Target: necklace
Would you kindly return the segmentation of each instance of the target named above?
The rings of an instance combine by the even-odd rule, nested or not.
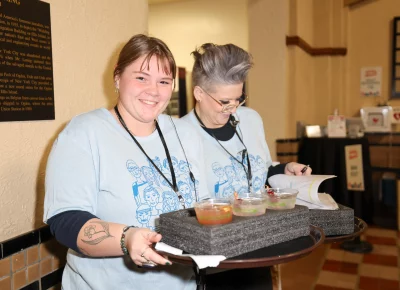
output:
[[[185,210],[185,201],[183,197],[180,193],[177,185],[175,173],[172,163],[172,160],[168,148],[161,130],[157,121],[155,120],[156,129],[158,133],[164,148],[167,158],[171,174],[172,182],[166,177],[156,165],[143,148],[134,136],[130,131],[122,117],[119,111],[117,106],[115,105],[114,110],[121,124],[127,132],[131,137],[138,147],[146,157],[148,160],[158,172],[170,186],[177,195],[180,203]]]
[[[231,154],[220,142],[212,132],[208,131],[205,131],[208,133],[212,136],[227,154],[229,155],[237,162],[241,165],[246,175],[248,183],[248,190],[250,194],[252,191],[252,177],[251,166],[247,149],[242,139],[238,133],[236,129],[237,123],[239,122],[235,121],[231,124],[234,130],[235,134],[245,148],[242,152],[242,161],[241,161]],[[198,115],[195,109],[193,109],[196,117],[198,121],[203,128],[207,128],[202,121]],[[246,158],[247,164],[247,171],[244,164],[244,162],[245,158]]]

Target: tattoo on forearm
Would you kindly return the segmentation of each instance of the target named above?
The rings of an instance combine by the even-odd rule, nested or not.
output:
[[[84,236],[88,238],[86,239],[80,239],[85,243],[91,245],[96,245],[108,238],[113,237],[110,233],[109,230],[109,224],[105,222],[99,221],[94,221],[87,225],[84,229]],[[96,230],[96,224],[98,224],[102,227],[101,230]],[[93,240],[91,239],[94,238]]]

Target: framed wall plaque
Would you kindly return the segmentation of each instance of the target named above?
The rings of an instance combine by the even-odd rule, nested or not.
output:
[[[1,0],[0,9],[0,122],[11,121],[46,120],[51,120],[55,119],[52,55],[50,9],[50,4],[40,1],[25,0],[5,1]]]

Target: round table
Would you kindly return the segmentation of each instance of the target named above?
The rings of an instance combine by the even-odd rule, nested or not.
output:
[[[214,268],[225,269],[254,268],[270,266],[288,262],[301,258],[309,254],[324,242],[325,236],[322,229],[311,225],[309,235],[260,249],[234,257],[221,261],[219,265]],[[173,255],[169,253],[159,252],[161,254],[166,256],[173,262],[194,267],[195,277],[196,275],[197,290],[206,290],[206,269],[199,269],[192,259],[190,257]]]
[[[354,232],[348,235],[326,236],[324,243],[327,244],[339,242],[343,242],[340,246],[343,250],[348,251],[355,253],[369,253],[373,250],[373,246],[369,243],[360,239],[361,234],[365,232],[368,227],[365,221],[357,217],[354,217]]]
[[[354,217],[354,232],[350,234],[345,235],[325,236],[324,244],[329,244],[338,242],[342,242],[352,240],[360,236],[368,227],[365,221],[357,217]]]

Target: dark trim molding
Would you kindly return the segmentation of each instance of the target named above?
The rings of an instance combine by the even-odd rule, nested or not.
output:
[[[299,142],[300,140],[300,138],[291,138],[289,139],[276,139],[276,143],[292,143]]]
[[[45,226],[39,228],[32,231],[10,239],[2,242],[0,242],[0,260],[7,257],[19,252],[30,247],[38,244],[43,243],[53,238],[53,236],[51,235],[49,226],[45,225]]]
[[[344,7],[349,6],[355,5],[365,1],[366,0],[344,0]]]
[[[41,289],[43,290],[51,288],[53,286],[60,284],[62,280],[62,276],[64,269],[64,267],[62,267],[50,273],[45,276],[41,277]]]
[[[314,48],[309,45],[305,40],[298,36],[286,36],[286,46],[295,45],[302,49],[310,55],[313,56],[345,56],[347,53],[347,48],[339,48],[341,47],[334,48],[328,47],[318,48]]]
[[[296,156],[299,154],[296,152],[277,152],[276,155],[279,156]]]
[[[400,168],[386,167],[371,167],[372,172],[373,171],[380,172],[393,172],[399,174],[400,174]]]
[[[36,281],[28,285],[21,288],[19,289],[22,290],[40,290],[40,288],[39,281]]]
[[[369,143],[369,146],[385,147],[399,147],[400,145],[400,143]]]

